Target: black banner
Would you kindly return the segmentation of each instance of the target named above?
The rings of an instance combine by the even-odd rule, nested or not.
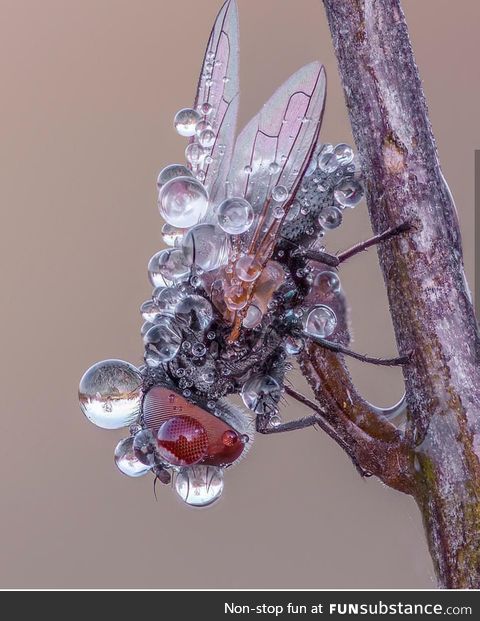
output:
[[[145,616],[168,620],[204,618],[213,621],[220,619],[291,619],[376,617],[380,618],[392,616],[416,618],[423,617],[478,617],[480,612],[480,591],[474,591],[312,591],[104,591],[72,592],[81,603],[75,605],[76,615],[90,615],[94,609],[97,616],[103,610],[108,611],[108,617],[140,619]],[[57,603],[59,611],[65,612],[63,592],[42,592],[38,598],[40,606],[35,609],[39,614],[42,602],[51,617]],[[32,609],[26,592],[18,593],[22,602],[15,602],[15,617],[21,616],[23,601],[26,612]],[[92,608],[90,602],[92,595],[99,606],[99,598],[105,599],[100,608]]]

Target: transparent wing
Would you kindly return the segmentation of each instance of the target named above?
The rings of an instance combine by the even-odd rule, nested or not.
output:
[[[235,0],[227,0],[218,14],[208,42],[199,80],[195,102],[196,109],[200,111],[203,104],[211,105],[211,111],[204,117],[212,126],[215,136],[215,141],[207,158],[200,163],[199,167],[205,174],[204,183],[209,192],[211,204],[215,204],[225,195],[225,183],[230,165],[233,149],[238,108],[239,80],[239,42],[237,6]]]
[[[273,193],[279,200],[274,200],[273,204],[277,206],[287,202],[293,196],[318,138],[324,108],[326,91],[326,77],[324,68],[319,62],[313,62],[296,72],[280,87],[263,107],[259,114],[250,121],[237,138],[228,183],[229,196],[244,196],[252,205],[257,214],[272,200],[272,189],[280,187],[281,191]],[[283,194],[285,199],[281,200]]]

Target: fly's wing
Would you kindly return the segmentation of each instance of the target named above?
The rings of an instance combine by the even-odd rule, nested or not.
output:
[[[263,107],[259,114],[250,121],[237,138],[228,183],[228,192],[230,196],[241,196],[249,201],[258,215],[263,211],[263,216],[258,218],[256,228],[264,227],[270,211],[275,207],[285,204],[294,196],[296,189],[317,141],[324,109],[326,90],[326,77],[324,68],[319,62],[314,62],[298,70],[280,87]],[[275,187],[274,197],[279,200],[272,200],[272,191]],[[249,236],[255,236],[255,229]]]
[[[234,142],[239,98],[239,42],[237,6],[235,0],[227,0],[218,14],[208,42],[198,84],[195,102],[195,107],[202,115],[201,106],[208,103],[212,110],[204,117],[212,126],[215,136],[215,141],[208,157],[200,163],[199,168],[205,175],[204,184],[209,192],[211,205],[216,205],[225,195],[225,183],[230,165]]]

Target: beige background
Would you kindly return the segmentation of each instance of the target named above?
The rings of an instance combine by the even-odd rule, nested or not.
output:
[[[112,451],[122,433],[99,430],[86,421],[77,407],[77,383],[84,369],[99,359],[117,357],[140,363],[142,352],[138,306],[151,292],[146,275],[147,260],[160,246],[160,223],[155,205],[155,176],[161,166],[180,160],[185,143],[171,130],[174,111],[191,104],[201,57],[219,1],[101,0],[0,0],[0,124],[2,312],[2,461],[0,473],[0,587],[433,587],[434,581],[418,512],[412,500],[371,480],[362,482],[340,449],[320,432],[304,431],[281,437],[259,437],[249,459],[229,474],[223,502],[205,512],[183,508],[168,488],[161,488],[158,503],[154,501],[151,477],[133,481],[117,472],[112,462]],[[457,201],[464,237],[467,273],[473,283],[473,150],[480,147],[478,116],[480,100],[477,37],[480,6],[476,0],[403,0],[424,84],[444,171]],[[242,125],[285,78],[302,64],[319,57],[327,66],[329,93],[323,133],[325,141],[351,141],[349,128],[321,2],[317,0],[239,0],[241,23]],[[374,251],[346,265],[340,274],[352,305],[356,350],[382,355],[394,354],[394,341]],[[399,372],[352,365],[352,371],[364,394],[379,404],[392,403],[402,392]],[[346,218],[345,226],[327,240],[333,252],[368,235],[369,227],[364,204]],[[291,405],[288,415],[299,415],[299,407]]]

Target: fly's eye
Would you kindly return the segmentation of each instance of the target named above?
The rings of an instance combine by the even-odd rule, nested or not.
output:
[[[180,415],[171,418],[164,422],[159,428],[157,438],[159,454],[170,464],[178,466],[185,466],[195,464],[202,460],[207,455],[208,445],[208,436],[205,427],[194,418],[187,416]]]
[[[233,430],[226,430],[222,435],[222,442],[224,446],[229,447],[230,447],[234,445],[239,441],[239,437],[237,433]]]

